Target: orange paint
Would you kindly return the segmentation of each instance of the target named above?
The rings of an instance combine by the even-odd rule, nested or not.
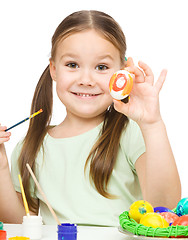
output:
[[[133,87],[133,81],[134,75],[130,73],[125,69],[121,70],[120,70],[113,74],[110,80],[109,84],[109,88],[111,96],[115,99],[120,100],[128,96],[130,93]]]

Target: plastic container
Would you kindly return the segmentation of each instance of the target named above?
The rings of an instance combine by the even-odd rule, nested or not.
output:
[[[0,230],[0,240],[6,240],[7,239],[6,236],[6,231],[2,230]]]
[[[31,239],[40,239],[42,236],[42,217],[40,216],[24,216],[23,219],[22,228],[22,232],[23,236],[28,237]]]
[[[57,234],[58,232],[58,240],[76,240],[77,238],[77,225],[68,223],[63,223],[60,225],[58,225],[58,229]]]

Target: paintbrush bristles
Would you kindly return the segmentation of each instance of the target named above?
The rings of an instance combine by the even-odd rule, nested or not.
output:
[[[34,117],[44,111],[41,109],[40,110],[36,112],[31,115],[30,115],[29,119],[33,118]]]

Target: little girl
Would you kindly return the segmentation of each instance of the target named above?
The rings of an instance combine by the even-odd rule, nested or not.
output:
[[[150,67],[140,61],[139,68],[135,66],[131,58],[125,61],[126,44],[124,35],[118,23],[111,17],[103,12],[93,11],[79,11],[70,15],[63,20],[57,28],[52,38],[52,45],[50,62],[41,77],[35,91],[31,108],[31,114],[42,107],[43,113],[31,120],[27,134],[23,140],[18,143],[12,154],[12,170],[10,175],[4,144],[10,137],[10,132],[5,132],[6,127],[0,125],[0,220],[6,222],[21,223],[25,213],[19,185],[18,174],[21,174],[26,196],[31,214],[38,214],[39,209],[45,224],[56,224],[25,166],[27,162],[31,166],[37,178],[51,205],[61,222],[73,222],[79,224],[109,226],[119,226],[118,216],[130,206],[135,200],[144,199],[148,201],[154,206],[165,206],[173,209],[181,197],[181,189],[179,177],[176,165],[168,139],[165,126],[160,114],[159,105],[159,93],[166,78],[166,70],[162,71],[158,80],[154,84],[154,77]],[[130,98],[123,102],[115,100],[110,96],[108,87],[110,78],[114,72],[125,67],[136,76]],[[63,122],[56,126],[49,126],[52,113],[52,81],[56,81],[56,89],[58,97],[65,106],[67,114]]]

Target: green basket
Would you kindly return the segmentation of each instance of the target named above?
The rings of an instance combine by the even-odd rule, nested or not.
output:
[[[0,230],[3,230],[3,224],[4,223],[0,222]]]
[[[188,226],[173,226],[173,225],[166,228],[154,228],[145,226],[141,224],[139,224],[133,219],[131,219],[130,220],[128,211],[124,211],[119,217],[120,224],[121,228],[136,235],[140,235],[150,237],[175,237],[182,236],[187,237],[188,235]]]

